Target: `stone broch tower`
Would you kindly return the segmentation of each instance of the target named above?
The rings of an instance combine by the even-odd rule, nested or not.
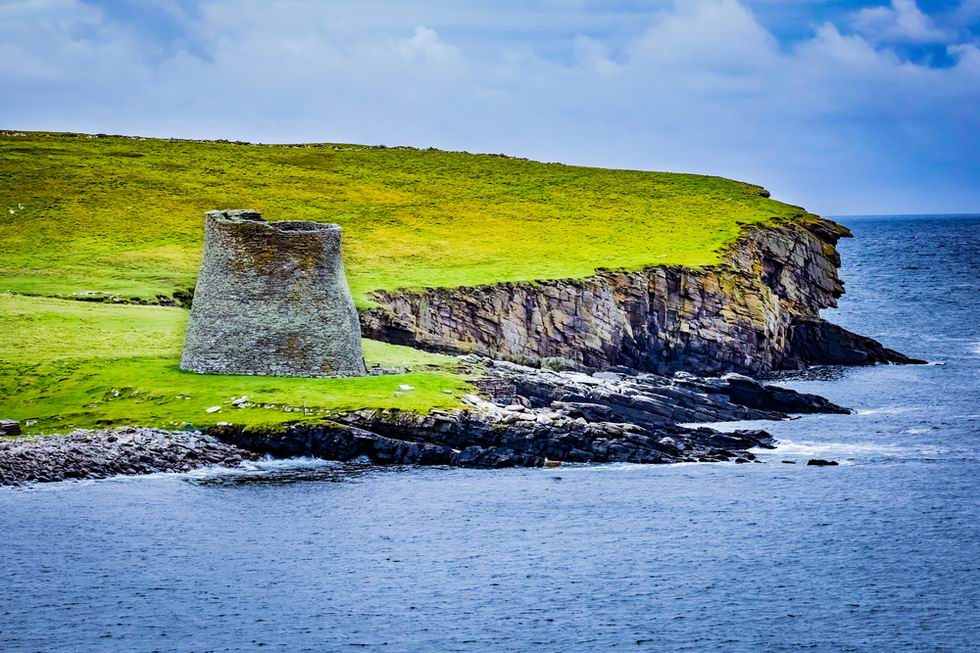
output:
[[[339,225],[300,221],[267,222],[256,210],[220,210],[206,213],[204,252],[180,369],[202,373],[290,376],[351,376],[365,374],[358,317],[347,283],[341,256]]]

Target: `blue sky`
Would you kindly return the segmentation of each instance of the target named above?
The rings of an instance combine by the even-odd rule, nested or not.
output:
[[[512,0],[478,1],[340,0],[0,0],[0,127],[283,142],[322,141],[398,144],[521,155],[545,161],[717,174],[764,184],[778,197],[824,213],[980,212],[980,0]]]

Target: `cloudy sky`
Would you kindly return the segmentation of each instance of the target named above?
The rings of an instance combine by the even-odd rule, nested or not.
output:
[[[283,0],[0,0],[0,128],[240,139],[261,142],[352,142],[505,153],[567,163],[716,174],[765,184],[777,197],[825,214],[955,212],[980,212],[980,0]]]

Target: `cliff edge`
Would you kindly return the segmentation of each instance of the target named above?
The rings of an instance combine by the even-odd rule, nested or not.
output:
[[[674,266],[655,266],[636,271],[601,270],[588,278],[533,282],[507,283],[469,287],[375,292],[371,297],[379,305],[362,315],[362,328],[368,337],[439,351],[475,353],[524,364],[600,369],[619,366],[663,374],[679,370],[711,375],[726,372],[759,373],[825,364],[913,363],[917,361],[819,318],[820,309],[834,307],[845,290],[837,272],[841,261],[835,246],[840,238],[852,235],[846,228],[830,220],[814,217],[747,227],[743,235],[725,251],[721,265],[692,269]]]

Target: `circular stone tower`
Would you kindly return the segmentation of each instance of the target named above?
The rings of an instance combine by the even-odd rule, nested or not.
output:
[[[316,377],[365,375],[358,316],[347,283],[341,255],[339,225],[301,221],[266,222],[256,210],[220,210],[206,213],[204,251],[180,366],[183,370],[202,373]]]

